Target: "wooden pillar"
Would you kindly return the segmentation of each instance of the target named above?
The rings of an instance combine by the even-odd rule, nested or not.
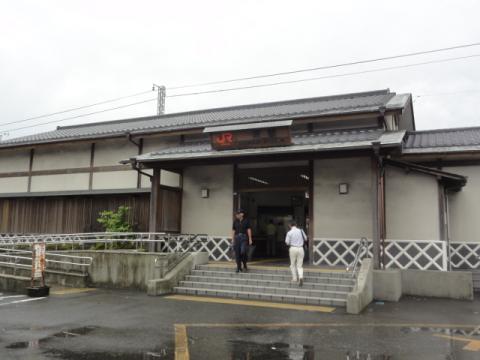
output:
[[[90,157],[89,176],[89,190],[92,190],[93,186],[93,171],[95,155],[95,143],[92,143],[91,146],[90,153]]]
[[[153,176],[151,179],[150,205],[149,220],[149,232],[158,232],[160,226],[159,221],[159,209],[161,205],[159,199],[160,201],[160,180],[161,170],[156,167],[153,171]],[[149,251],[155,251],[155,247],[154,244],[149,244]]]
[[[309,159],[309,184],[308,193],[309,197],[308,202],[308,212],[309,220],[308,237],[309,241],[308,245],[309,249],[308,248],[309,254],[309,263],[313,265],[314,259],[313,245],[314,239],[314,161]]]
[[[30,151],[29,162],[28,179],[27,188],[27,192],[31,192],[32,175],[34,156],[35,151],[33,147]]]
[[[232,213],[235,213],[239,208],[240,205],[241,207],[240,200],[240,195],[238,192],[238,165],[234,163],[233,168],[233,206]]]
[[[373,217],[373,229],[372,234],[373,248],[372,246],[374,268],[379,270],[380,266],[380,255],[381,233],[382,233],[380,216],[381,210],[379,204],[380,204],[381,172],[380,165],[377,158],[374,155],[372,158],[372,174],[373,172],[372,181],[372,191]]]

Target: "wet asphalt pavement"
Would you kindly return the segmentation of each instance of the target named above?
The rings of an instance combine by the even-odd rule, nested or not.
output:
[[[0,360],[59,359],[117,360],[130,359],[173,359],[182,339],[174,330],[183,329],[190,359],[349,359],[372,359],[480,359],[480,301],[478,297],[472,302],[415,298],[405,298],[399,303],[374,303],[360,316],[349,315],[340,309],[332,313],[325,313],[173,300],[159,297],[149,297],[142,293],[130,291],[98,290],[92,292],[58,295],[32,302],[12,302],[18,298],[6,298],[7,294],[0,295]]]

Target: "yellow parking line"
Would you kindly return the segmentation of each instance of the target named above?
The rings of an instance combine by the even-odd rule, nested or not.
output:
[[[94,291],[97,289],[95,288],[56,288],[50,291],[51,296],[52,295],[65,295],[82,293]]]
[[[177,325],[176,323],[175,328],[175,360],[190,360],[188,345],[187,329],[185,325]]]
[[[421,323],[340,323],[337,322],[333,323],[245,323],[241,324],[235,323],[209,323],[175,324],[175,360],[190,360],[189,353],[187,331],[187,327],[222,328],[262,328],[266,329],[285,328],[302,328],[345,327],[377,327],[392,328],[411,327],[418,328],[422,327],[429,328],[476,328],[477,324],[443,324]],[[434,336],[455,340],[469,342],[463,349],[470,351],[480,351],[480,340],[475,340],[467,338],[450,336],[446,335],[436,334]]]
[[[229,299],[223,298],[204,297],[200,296],[177,295],[165,296],[166,300],[167,299],[186,301],[223,304],[234,305],[239,305],[260,307],[280,309],[305,311],[330,313],[334,312],[337,308],[332,307],[309,305],[295,304],[279,303],[250,300]]]
[[[434,336],[451,340],[466,342],[468,343],[463,347],[463,350],[472,351],[480,351],[480,340],[476,339],[467,338],[467,337],[456,336],[452,336],[440,334],[434,334]]]
[[[460,329],[465,329],[476,328],[477,324],[444,324],[422,323],[361,323],[363,322],[355,323],[326,322],[324,323],[244,323],[240,324],[236,323],[201,323],[181,324],[188,327],[226,328],[242,328],[246,327],[251,328],[310,328],[337,327],[367,327],[390,328],[400,328],[404,327],[419,328],[426,328],[449,329],[455,328]]]

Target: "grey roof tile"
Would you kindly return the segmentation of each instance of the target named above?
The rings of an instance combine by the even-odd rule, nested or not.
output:
[[[407,133],[404,145],[404,152],[410,153],[415,152],[442,151],[460,151],[463,149],[467,149],[475,150],[478,146],[478,150],[480,150],[480,127],[469,127],[465,128],[457,128],[419,131],[409,132]]]
[[[216,125],[236,124],[263,121],[269,121],[307,116],[318,116],[376,111],[387,106],[388,102],[396,95],[388,90],[375,91],[322,97],[246,105],[195,111],[113,121],[61,127],[56,130],[7,140],[0,142],[0,147],[61,141],[109,137],[129,132],[133,134],[188,129]]]
[[[209,157],[223,157],[239,155],[272,154],[278,154],[311,151],[323,151],[337,149],[366,148],[371,147],[372,141],[379,141],[386,146],[399,146],[401,143],[406,131],[389,132],[379,129],[362,129],[360,130],[330,131],[313,133],[297,134],[292,137],[292,145],[279,147],[235,150],[225,150],[221,151],[213,150],[209,142],[187,143],[183,145],[163,149],[145,154],[139,155],[133,158],[138,162],[163,161],[200,158]]]

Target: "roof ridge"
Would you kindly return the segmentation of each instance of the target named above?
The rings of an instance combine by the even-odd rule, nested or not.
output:
[[[407,135],[413,135],[425,133],[434,133],[449,132],[453,132],[469,130],[480,130],[480,126],[471,126],[469,127],[447,128],[440,129],[420,130],[411,131],[407,131]]]
[[[322,100],[326,101],[336,99],[342,99],[354,97],[362,97],[376,95],[386,95],[390,94],[395,95],[395,92],[390,92],[389,88],[384,89],[374,90],[369,91],[330,95],[324,96],[303,98],[299,99],[281,100],[267,102],[247,104],[213,108],[194,110],[172,113],[161,115],[155,115],[142,117],[121,119],[119,120],[111,120],[74,125],[62,126],[57,126],[57,130],[79,128],[91,126],[110,124],[118,124],[126,122],[132,122],[157,119],[166,118],[191,114],[203,114],[222,110],[226,111],[231,110],[235,110],[247,108],[254,108],[270,106],[277,104],[288,105],[297,103],[317,101]]]

